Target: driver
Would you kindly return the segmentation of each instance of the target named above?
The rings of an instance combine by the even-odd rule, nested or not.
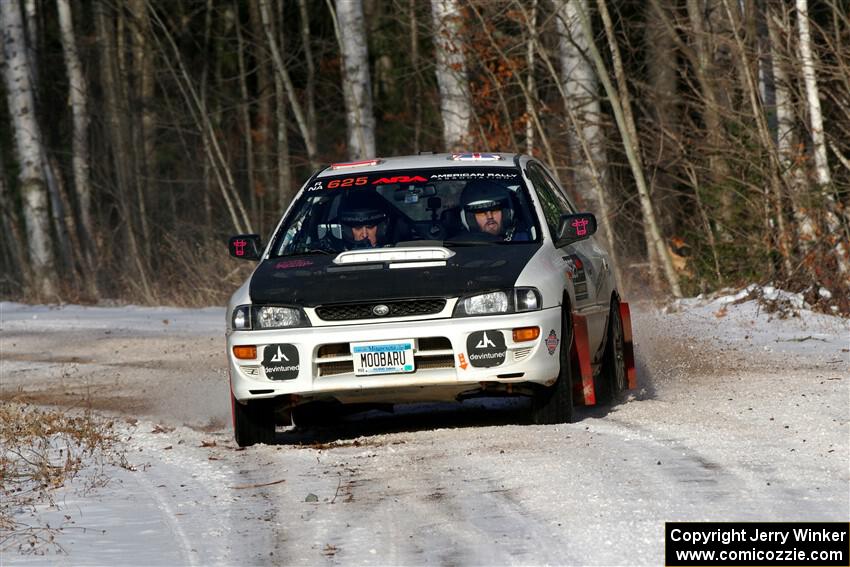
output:
[[[462,225],[471,233],[486,235],[505,241],[518,240],[529,240],[528,235],[523,232],[517,232],[514,222],[514,212],[511,202],[510,191],[502,185],[488,180],[473,180],[466,185],[461,194],[460,202],[462,207],[461,216]]]
[[[387,224],[388,218],[383,205],[381,197],[372,192],[358,191],[350,193],[344,197],[338,215],[339,221],[342,226],[342,234],[346,249],[374,248],[384,246],[386,242]]]

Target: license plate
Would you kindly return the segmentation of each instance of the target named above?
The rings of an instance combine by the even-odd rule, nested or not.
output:
[[[407,373],[414,371],[413,340],[355,343],[350,345],[354,366],[355,375],[365,375]]]

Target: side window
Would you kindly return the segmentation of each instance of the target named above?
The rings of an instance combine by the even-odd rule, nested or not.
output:
[[[564,214],[571,214],[577,212],[571,201],[567,197],[564,192],[546,171],[541,168],[544,179],[550,187],[558,202]]]
[[[543,171],[536,164],[532,163],[526,167],[526,173],[534,188],[541,205],[550,233],[554,239],[558,229],[560,221],[561,211],[560,203],[553,192],[553,188],[547,183]]]

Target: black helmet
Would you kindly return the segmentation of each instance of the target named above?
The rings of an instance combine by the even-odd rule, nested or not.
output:
[[[475,213],[501,209],[502,213],[502,229],[504,233],[513,223],[513,210],[510,197],[510,191],[501,184],[486,180],[473,180],[468,183],[462,191],[460,200],[462,208],[461,215],[461,221],[465,228],[471,232],[480,232],[479,227],[474,217]]]
[[[339,208],[338,219],[340,224],[348,228],[366,225],[378,227],[376,246],[383,246],[387,228],[387,217],[383,198],[369,190],[361,190],[355,192],[353,191],[344,196]],[[350,245],[355,243],[352,232],[348,230],[342,230],[343,239]]]

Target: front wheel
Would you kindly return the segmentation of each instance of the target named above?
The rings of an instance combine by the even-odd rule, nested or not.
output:
[[[274,408],[272,400],[256,400],[245,403],[238,402],[231,392],[233,424],[235,439],[240,448],[258,444],[273,444],[275,439]]]
[[[573,397],[572,362],[570,356],[572,341],[572,327],[566,313],[562,316],[561,337],[561,344],[559,358],[560,368],[558,377],[554,385],[537,391],[532,399],[531,416],[532,423],[540,425],[570,423],[573,418]]]
[[[625,345],[623,327],[618,302],[612,300],[607,331],[607,338],[597,390],[597,401],[601,404],[608,404],[615,400],[626,388],[626,382]]]

